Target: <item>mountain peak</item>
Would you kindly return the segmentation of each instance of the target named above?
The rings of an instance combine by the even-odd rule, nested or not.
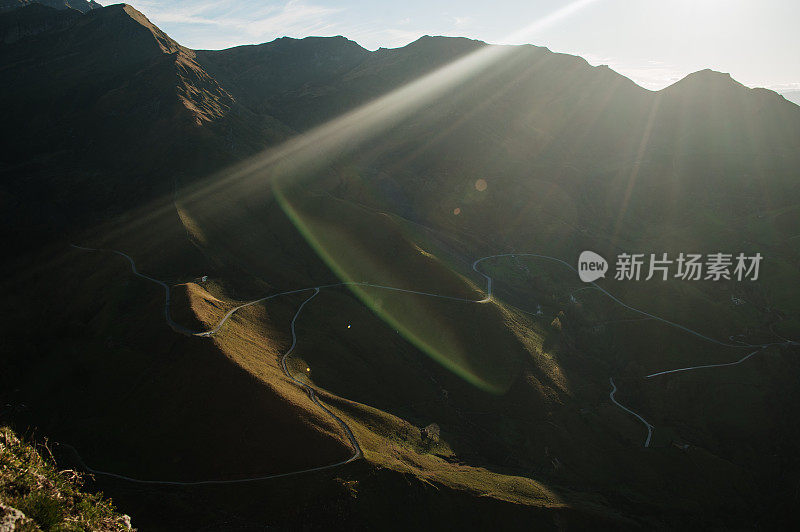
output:
[[[723,90],[745,88],[745,86],[732,78],[730,73],[725,73],[706,68],[689,74],[677,82],[665,88],[664,90],[672,90],[679,89],[684,90],[688,89],[711,90]]]
[[[697,79],[709,82],[719,81],[728,82],[734,81],[730,74],[706,68],[705,69],[688,74],[684,79]]]
[[[180,45],[150,21],[147,17],[130,5],[122,3],[112,5],[99,9],[93,10],[90,15],[106,21],[114,20],[116,24],[123,23],[129,25],[130,21],[133,21],[138,31],[142,29],[146,30],[147,40],[152,39],[158,48],[162,53],[171,54],[183,49]]]
[[[420,37],[416,40],[406,45],[406,48],[420,46],[428,46],[442,44],[453,45],[451,44],[472,46],[487,45],[484,41],[477,40],[464,37],[458,37],[438,35],[427,35],[427,34]]]
[[[439,36],[425,35],[402,47],[396,48],[391,50],[403,53],[409,53],[415,56],[421,56],[427,58],[454,58],[478,49],[487,45],[482,41],[461,37]]]

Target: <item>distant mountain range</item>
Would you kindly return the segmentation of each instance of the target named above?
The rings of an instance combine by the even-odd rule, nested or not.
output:
[[[701,70],[660,91],[647,91],[609,68],[535,45],[499,47],[464,38],[426,36],[402,48],[370,51],[343,37],[291,39],[215,51],[186,49],[127,4],[1,2],[0,7],[0,97],[5,104],[0,160],[3,302],[0,410],[20,431],[31,426],[61,445],[57,455],[65,466],[96,468],[96,483],[142,529],[246,528],[250,526],[373,528],[411,527],[710,528],[786,526],[791,520],[800,469],[796,338],[800,337],[800,108],[769,89],[750,89],[721,72]],[[614,298],[581,283],[571,267],[584,249],[612,259],[619,253],[761,253],[765,260],[759,282],[598,281]],[[759,353],[737,366],[644,379],[660,370],[737,361],[752,351]],[[180,482],[248,480],[219,490]],[[129,479],[172,481],[154,489]],[[353,461],[351,434],[363,454]],[[316,404],[298,381],[314,387]]]
[[[780,93],[788,100],[799,105],[800,105],[800,90],[787,90]]]

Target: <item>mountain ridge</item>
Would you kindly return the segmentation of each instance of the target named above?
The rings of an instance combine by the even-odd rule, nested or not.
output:
[[[426,34],[407,44],[395,47],[381,47],[371,51],[363,47],[356,41],[341,35],[328,37],[310,36],[298,38],[292,37],[280,37],[264,43],[236,45],[219,49],[195,49],[201,53],[221,53],[243,48],[257,48],[268,47],[282,42],[287,43],[309,40],[323,42],[329,39],[336,40],[343,40],[353,44],[369,54],[376,54],[405,49],[411,50],[425,47],[432,43],[446,43],[451,46],[459,44],[470,49],[486,46],[515,47],[527,47],[562,56],[571,57],[588,65],[588,61],[580,55],[563,52],[554,52],[546,46],[532,44],[510,45],[501,45],[491,44],[481,40],[467,37]],[[721,84],[732,81],[734,85],[745,86],[733,78],[730,73],[726,73],[707,67],[697,71],[691,72],[661,89],[652,91],[643,87],[631,79],[631,82],[643,89],[652,92],[661,92],[682,83],[702,79],[704,83],[713,84],[715,79]],[[595,68],[607,69],[620,76],[630,79],[616,71],[606,64],[595,65]],[[777,93],[777,91],[763,87],[747,87],[761,89]]]
[[[162,184],[156,176],[176,171],[189,174],[192,157],[175,154],[203,151],[207,159],[196,168],[225,164],[244,153],[250,154],[272,140],[286,138],[287,128],[266,116],[254,117],[197,64],[194,52],[178,44],[131,7],[121,4],[82,13],[29,6],[0,15],[0,21],[12,28],[17,18],[36,24],[36,20],[52,21],[44,31],[0,46],[4,74],[9,81],[2,86],[0,93],[15,105],[8,111],[3,139],[6,146],[1,162],[6,172],[23,170],[30,173],[29,180],[52,179],[45,167],[31,162],[48,153],[52,164],[59,160],[65,172],[97,194],[96,206],[82,211],[83,216],[95,217],[103,210],[123,208],[117,204],[140,201],[172,186],[172,180]],[[74,216],[69,207],[73,192],[66,179],[53,201],[59,206],[50,213],[66,220]],[[16,207],[25,211],[29,192],[17,179],[7,183]],[[234,128],[243,133],[225,143],[216,139]],[[108,182],[101,177],[104,172],[126,176],[118,183]],[[111,200],[115,186],[125,191]],[[58,87],[51,86],[50,79],[58,79]]]
[[[0,179],[4,238],[3,306],[14,311],[0,325],[7,356],[0,357],[0,398],[17,425],[34,426],[63,444],[61,460],[140,480],[237,482],[224,489],[136,486],[99,474],[96,481],[144,527],[330,526],[332,519],[352,528],[385,528],[387,514],[403,527],[500,526],[718,528],[782,523],[794,493],[798,456],[797,348],[774,338],[800,335],[797,240],[800,119],[778,98],[705,70],[668,91],[647,91],[613,70],[536,46],[495,47],[467,39],[427,36],[406,47],[371,52],[344,38],[287,39],[217,51],[189,50],[127,5],[77,14],[59,10],[66,23],[0,46],[7,116]],[[599,280],[614,297],[581,286],[570,265],[588,248],[610,259],[622,252],[762,252],[767,258],[760,283]],[[661,370],[741,360],[734,338],[768,348],[733,368],[642,379]],[[342,461],[352,454],[342,426],[352,429],[364,458],[330,470],[292,474]],[[174,334],[170,319],[210,331],[237,308],[210,337]],[[342,421],[339,425],[307,395],[308,389]],[[496,61],[470,61],[488,49]],[[266,483],[244,480],[289,473]]]
[[[84,13],[94,9],[102,8],[103,6],[93,0],[4,0],[0,0],[0,13],[14,10],[19,8],[37,4],[59,10],[73,10]]]
[[[341,35],[329,37],[310,36],[301,38],[281,37],[263,43],[236,45],[221,49],[195,49],[194,52],[209,54],[216,52],[229,52],[233,50],[271,47],[281,43],[311,40],[325,41],[330,39],[335,40],[342,40],[370,54],[383,51],[422,48],[427,43],[441,42],[456,43],[462,43],[466,46],[520,46],[531,47],[560,55],[574,57],[588,64],[585,59],[578,55],[558,52],[552,52],[548,47],[531,44],[515,45],[493,45],[477,39],[456,36],[430,35],[426,34],[405,45],[392,48],[381,47],[371,52],[355,41]],[[8,7],[4,8],[0,7],[0,12],[13,10],[34,5],[40,5],[56,9],[74,9],[83,13],[96,9],[101,9],[105,7],[92,1],[75,0],[80,9],[70,5],[69,0],[6,0]],[[133,18],[139,18],[139,22],[145,27],[151,30],[156,36],[157,41],[171,43],[164,48],[168,49],[177,44],[153,24],[140,12],[128,4],[122,3],[106,6],[105,8],[116,8],[125,10]],[[688,74],[657,92],[664,91],[679,84],[685,83],[689,80],[705,79],[707,84],[712,77],[721,80],[730,80],[736,84],[741,85],[738,81],[734,80],[729,73],[722,73],[709,68],[705,68]],[[608,65],[596,65],[600,67],[605,67],[613,71]],[[762,89],[778,93],[766,88],[756,87]]]

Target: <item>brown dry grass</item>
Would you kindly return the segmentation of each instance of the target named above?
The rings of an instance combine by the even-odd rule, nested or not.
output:
[[[206,330],[216,325],[231,308],[235,307],[237,303],[222,300],[214,296],[211,292],[217,292],[220,288],[212,284],[207,288],[193,282],[189,282],[172,286],[171,297],[172,301],[171,310],[171,315],[176,322],[196,331]]]

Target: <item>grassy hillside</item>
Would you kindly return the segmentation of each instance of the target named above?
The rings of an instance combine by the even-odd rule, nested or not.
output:
[[[59,458],[66,463],[146,480],[248,482],[217,485],[139,484],[99,474],[95,481],[149,528],[323,527],[434,526],[718,528],[786,524],[796,491],[797,345],[770,346],[743,365],[645,380],[649,373],[693,365],[733,362],[749,352],[731,338],[754,344],[800,337],[798,191],[800,120],[797,108],[767,91],[749,89],[721,74],[704,70],[660,92],[648,92],[607,68],[533,46],[511,47],[446,91],[433,73],[405,102],[381,98],[365,112],[328,122],[487,46],[473,40],[426,37],[402,49],[368,52],[345,38],[289,40],[216,52],[187,50],[127,5],[76,15],[1,48],[12,129],[2,164],[4,215],[24,231],[9,238],[19,252],[1,262],[3,307],[13,311],[1,322],[0,397],[19,426],[33,426],[62,444]],[[766,257],[759,283],[601,280],[598,284],[627,304],[664,319],[643,315],[584,285],[564,263],[523,255],[527,251],[572,263],[585,248],[613,257],[619,252],[760,252]],[[192,332],[214,329],[226,313],[245,302],[210,338],[175,332],[164,318],[164,287],[133,274],[127,260],[110,250],[128,253],[141,273],[169,285],[171,318]],[[646,426],[610,400],[610,377],[619,389],[616,398],[655,426],[651,447],[643,447]],[[354,452],[346,430],[352,430],[364,459],[294,476],[252,480],[345,462]],[[0,16],[53,20],[54,12],[27,8]],[[479,264],[494,286],[471,267],[480,256],[514,253]],[[294,379],[312,385],[328,414]],[[709,341],[663,321],[679,324],[719,342]]]
[[[16,531],[84,530],[109,531],[131,530],[130,517],[118,513],[111,502],[102,495],[81,490],[85,478],[74,470],[60,470],[49,455],[42,455],[41,451],[50,452],[45,445],[39,449],[20,439],[8,426],[0,426],[0,520],[5,530]]]

